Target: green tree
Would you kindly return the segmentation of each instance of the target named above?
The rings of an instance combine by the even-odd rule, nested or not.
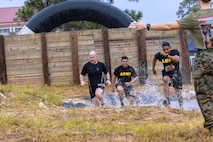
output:
[[[143,16],[142,12],[138,11],[138,14],[135,10],[131,10],[131,11],[127,9],[125,9],[125,12],[129,15],[136,21],[140,20]]]
[[[64,0],[28,0],[24,2],[24,7],[21,8],[21,10],[20,8],[16,14],[17,17],[14,19],[15,21],[20,20],[25,22],[27,21],[35,14],[46,7],[54,3],[60,2]]]
[[[199,8],[197,4],[197,0],[182,0],[184,1],[180,3],[178,10],[176,13],[176,14],[178,17],[179,18],[180,18],[188,14],[196,12],[200,9]]]

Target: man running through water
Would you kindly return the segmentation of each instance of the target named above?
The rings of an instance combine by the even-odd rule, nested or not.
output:
[[[138,77],[133,67],[128,65],[128,58],[127,56],[123,56],[121,59],[121,65],[116,68],[115,67],[114,73],[112,77],[112,82],[111,91],[114,92],[116,87],[121,104],[122,108],[124,105],[124,101],[123,103],[124,95],[126,96],[128,100],[130,105],[133,105],[134,103],[134,99],[135,93],[133,89],[132,84],[136,82],[138,79]],[[117,82],[115,85],[116,80],[117,78]]]
[[[179,104],[182,109],[183,103],[183,101],[181,93],[182,89],[182,77],[181,73],[179,69],[179,51],[175,49],[171,49],[169,42],[164,41],[162,44],[162,49],[164,49],[160,52],[156,53],[153,59],[152,68],[153,74],[157,75],[157,71],[155,70],[155,66],[158,59],[162,64],[163,64],[164,68],[162,71],[163,80],[164,84],[164,91],[166,99],[163,103],[166,107],[167,106],[170,104],[169,95],[170,97],[170,91],[169,86],[172,84],[175,89]]]
[[[95,51],[91,51],[89,54],[90,61],[88,62],[84,65],[80,75],[80,83],[83,87],[86,83],[84,81],[84,77],[87,73],[88,75],[88,83],[90,95],[91,98],[93,103],[96,105],[94,106],[100,106],[100,103],[103,107],[105,105],[103,95],[105,86],[104,82],[104,78],[103,73],[106,75],[106,79],[107,79],[106,83],[109,87],[111,84],[109,70],[108,72],[107,68],[104,63],[98,61],[97,56]]]

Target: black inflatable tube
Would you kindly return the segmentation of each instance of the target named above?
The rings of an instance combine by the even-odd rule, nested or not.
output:
[[[85,20],[95,22],[105,26],[109,28],[115,28],[128,27],[129,23],[135,20],[131,18],[131,17],[123,11],[112,5],[108,3],[101,2],[94,0],[67,0],[47,7],[42,10],[31,18],[26,25],[26,26],[34,32],[37,33],[45,32],[49,32],[60,25],[68,22],[73,21]]]

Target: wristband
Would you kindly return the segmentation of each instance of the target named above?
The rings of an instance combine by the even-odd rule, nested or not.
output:
[[[151,26],[149,23],[146,25],[147,30],[149,31]]]

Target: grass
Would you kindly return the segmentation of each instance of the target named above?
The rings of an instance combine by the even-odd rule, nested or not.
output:
[[[85,142],[162,142],[166,141],[169,142],[210,142],[213,138],[209,135],[208,130],[203,128],[203,118],[201,113],[194,110],[188,111],[177,109],[166,108],[158,106],[156,107],[152,106],[148,107],[128,106],[121,108],[108,107],[104,108],[100,107],[70,108],[66,108],[62,107],[62,100],[66,98],[75,98],[81,96],[88,96],[88,88],[73,85],[49,87],[22,87],[6,85],[2,85],[0,89],[7,99],[0,97],[0,141],[15,142],[31,141],[34,142]],[[43,102],[44,106],[39,108],[39,102]]]

